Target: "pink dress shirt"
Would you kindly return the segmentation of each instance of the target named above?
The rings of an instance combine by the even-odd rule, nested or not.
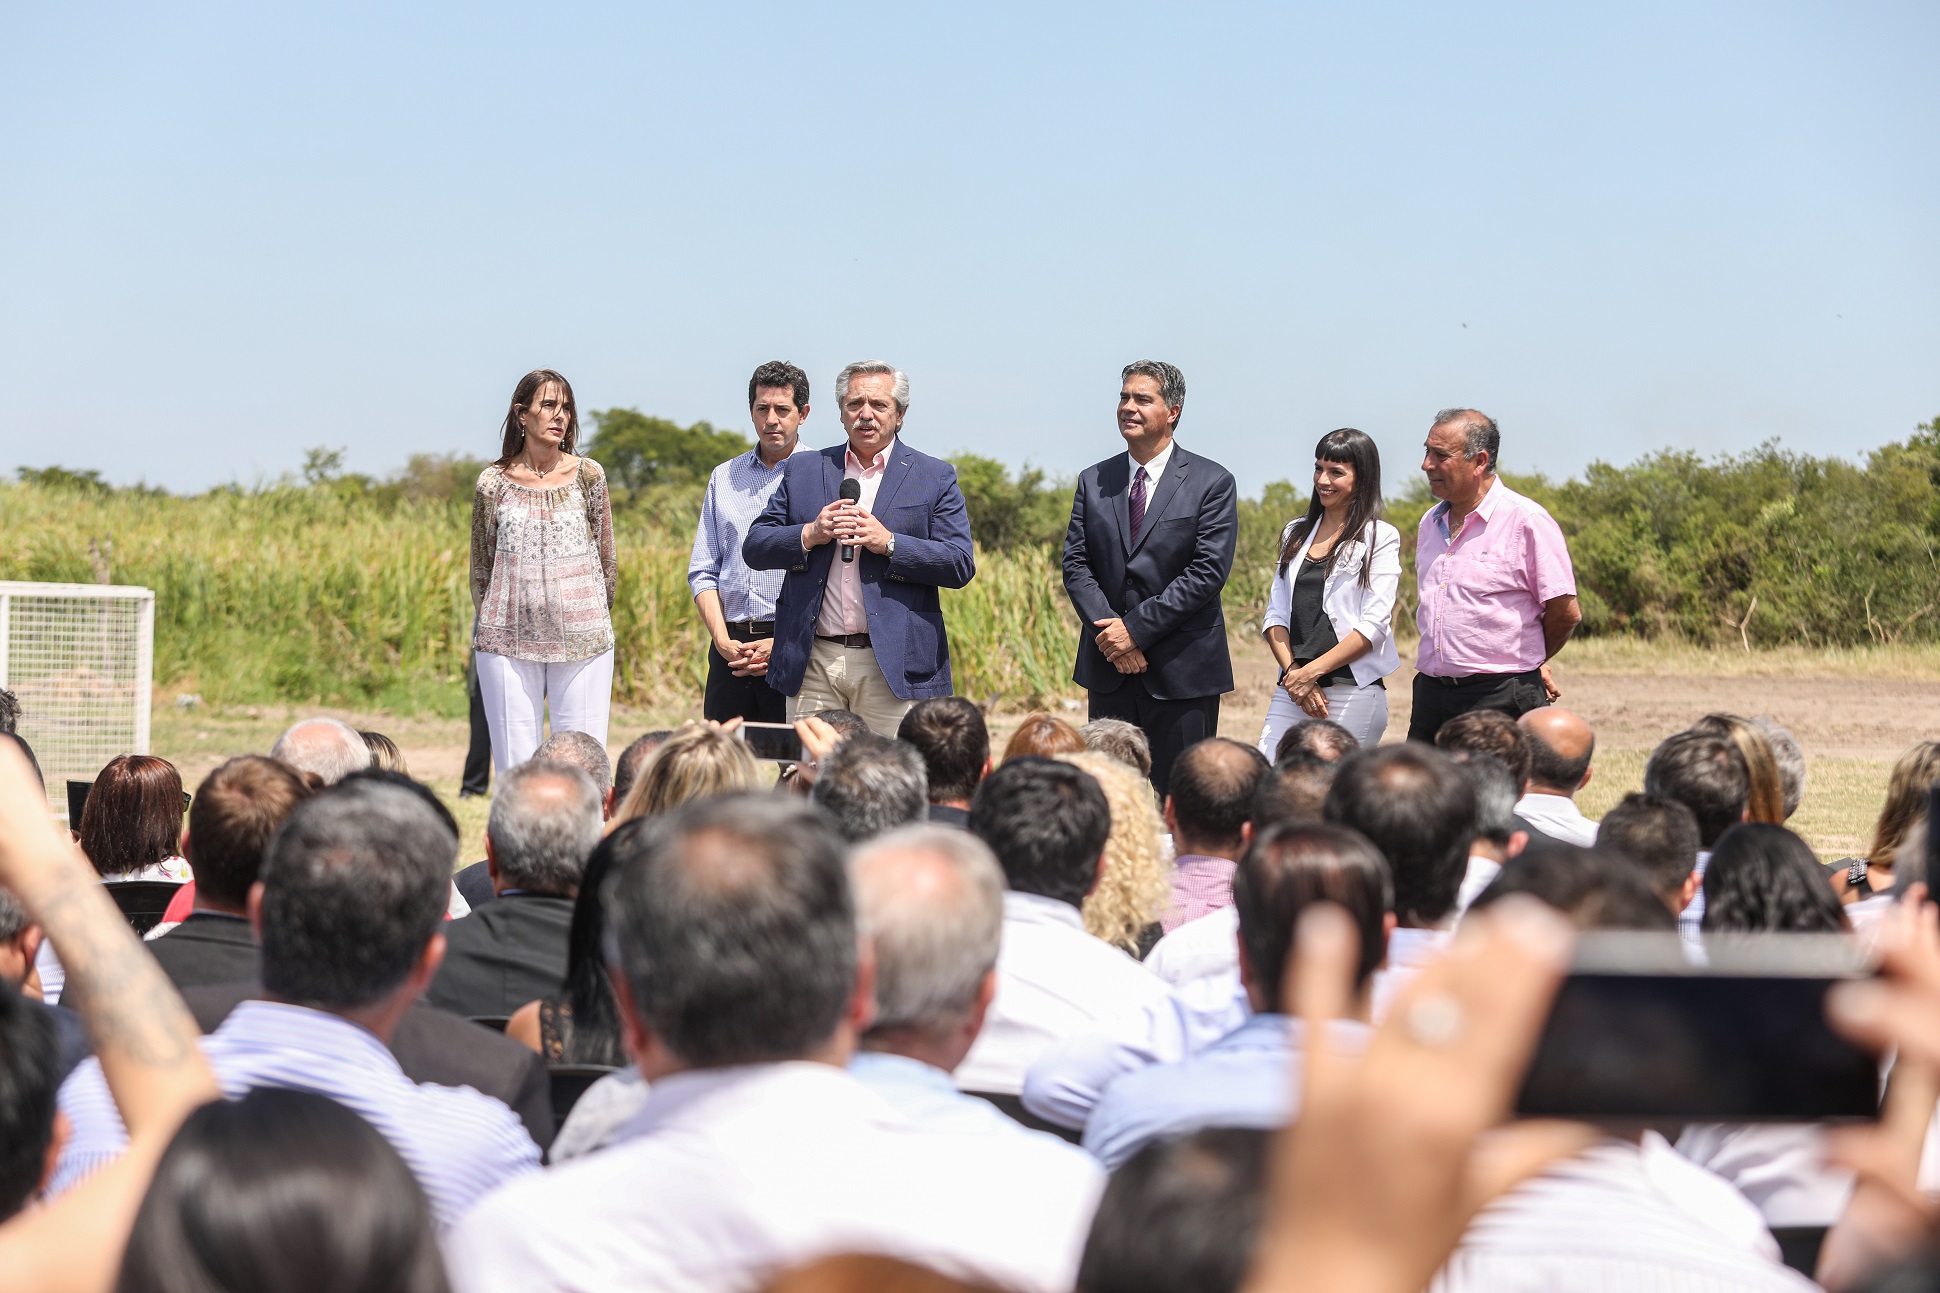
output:
[[[815,629],[817,635],[836,636],[868,632],[868,623],[860,573],[860,560],[843,563],[838,549],[833,558]],[[845,479],[858,479],[862,488],[858,504],[864,510],[872,513],[893,441],[864,466],[852,448],[845,450]]]
[[[1576,592],[1572,566],[1561,529],[1542,506],[1510,489],[1498,477],[1452,539],[1447,530],[1448,503],[1440,502],[1423,517],[1417,537],[1418,627],[1417,671],[1433,676],[1521,673],[1538,669],[1547,657],[1541,616],[1546,601]]]
[[[1185,855],[1177,859],[1173,876],[1171,902],[1161,916],[1162,929],[1168,934],[1180,926],[1232,904],[1234,900],[1233,879],[1237,864],[1229,859],[1204,855]]]

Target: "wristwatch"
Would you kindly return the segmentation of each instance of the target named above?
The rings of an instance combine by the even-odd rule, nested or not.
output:
[[[896,536],[892,532],[888,537],[887,544],[884,555],[887,557],[893,557],[896,545]]]

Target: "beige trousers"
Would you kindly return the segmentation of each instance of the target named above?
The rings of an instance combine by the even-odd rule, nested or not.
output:
[[[789,722],[830,709],[847,709],[862,718],[873,732],[894,739],[902,718],[914,703],[895,696],[884,677],[870,647],[847,647],[817,638],[800,689],[786,701]]]

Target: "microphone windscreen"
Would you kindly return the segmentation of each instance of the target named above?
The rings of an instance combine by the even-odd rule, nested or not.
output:
[[[839,496],[842,500],[853,501],[859,501],[861,493],[861,482],[855,478],[845,478],[840,485]]]

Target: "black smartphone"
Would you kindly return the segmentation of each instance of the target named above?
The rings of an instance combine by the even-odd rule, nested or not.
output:
[[[1557,996],[1516,1104],[1520,1116],[1573,1118],[1613,1123],[1862,1121],[1876,1118],[1881,1088],[1878,1059],[1832,1031],[1825,1018],[1825,994],[1834,984],[1873,973],[1867,954],[1846,936],[1769,934],[1707,938],[1701,959],[1675,934],[1592,932],[1580,937],[1571,971]]]
[[[806,757],[799,736],[790,724],[744,722],[736,731],[756,758],[785,764],[804,762]]]
[[[85,804],[91,789],[92,781],[84,781],[73,779],[66,779],[66,794],[68,806],[68,823],[71,829],[79,829]]]

